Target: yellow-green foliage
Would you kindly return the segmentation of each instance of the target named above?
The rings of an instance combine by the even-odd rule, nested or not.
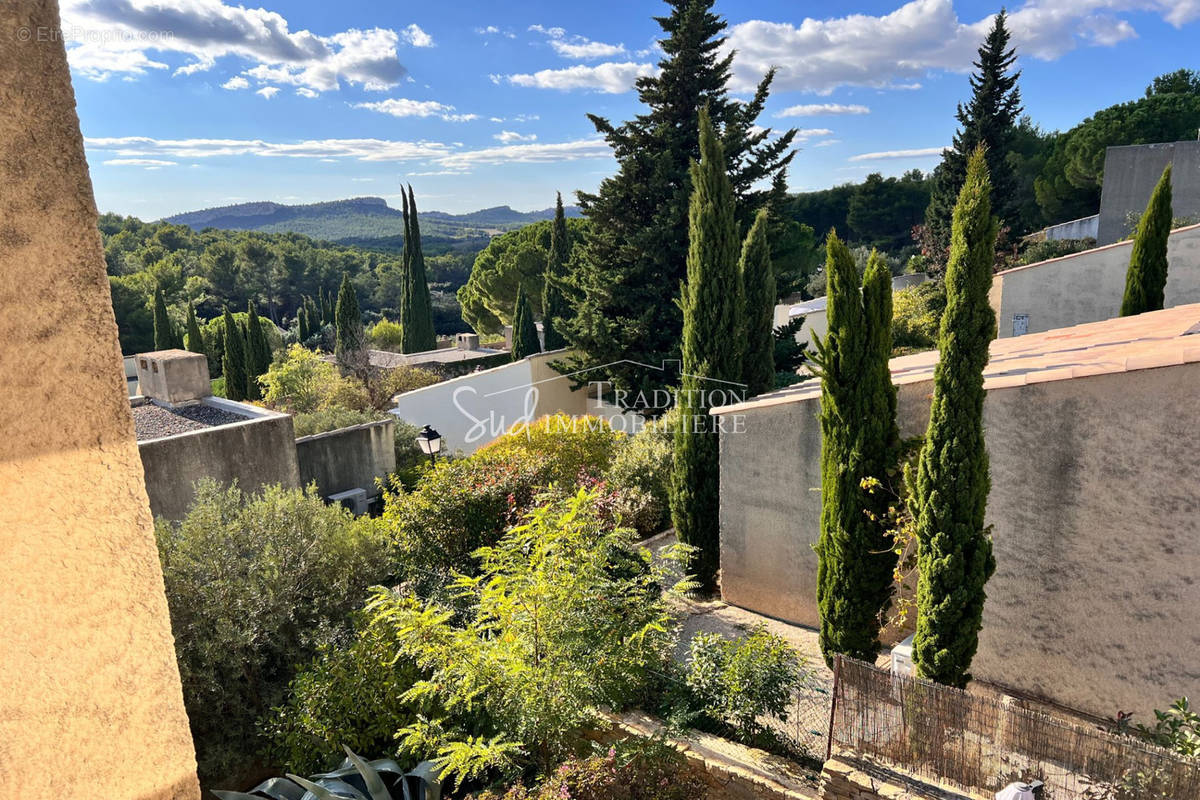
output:
[[[281,359],[272,364],[267,373],[259,379],[264,390],[262,399],[273,407],[295,413],[313,412],[330,404],[330,399],[346,381],[339,377],[334,366],[324,360],[316,353],[298,344],[292,344]]]
[[[614,430],[604,419],[590,416],[575,417],[565,414],[556,414],[516,426],[507,434],[479,451],[494,455],[511,454],[531,457],[540,463],[539,472],[547,483],[552,482],[564,487],[573,486],[582,476],[597,478],[603,475],[617,450],[627,438],[625,434]]]
[[[938,332],[946,301],[944,283],[940,280],[926,282],[896,291],[893,296],[893,315],[892,330],[894,355],[936,349]]]
[[[366,332],[370,346],[376,349],[396,352],[400,352],[403,340],[403,327],[398,323],[385,319],[380,320],[368,328]]]

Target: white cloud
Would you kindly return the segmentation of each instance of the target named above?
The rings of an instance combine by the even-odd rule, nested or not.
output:
[[[443,166],[452,169],[465,169],[481,164],[528,163],[549,163],[611,157],[611,150],[602,138],[594,138],[557,143],[514,144],[455,153],[438,158],[437,162]]]
[[[536,141],[538,135],[534,134],[523,135],[515,131],[502,130],[500,133],[493,135],[493,138],[503,143],[507,144],[519,142],[529,142]]]
[[[318,97],[318,92],[315,91],[306,87],[300,87],[296,89],[296,95],[310,99]]]
[[[526,87],[563,90],[591,89],[607,93],[621,93],[632,89],[637,78],[655,74],[657,70],[652,64],[623,63],[610,62],[592,66],[578,65],[561,69],[548,69],[530,74],[516,74],[505,76],[492,76],[493,81],[507,80],[511,84]]]
[[[478,27],[474,30],[477,34],[485,36],[500,35],[510,39],[516,39],[516,34],[510,31],[502,30],[498,27],[494,25],[489,25],[485,27]]]
[[[950,0],[911,0],[889,14],[878,16],[860,14],[824,19],[807,18],[797,24],[752,20],[731,27],[725,47],[736,52],[733,86],[740,91],[751,90],[770,67],[777,66],[776,89],[827,93],[844,84],[897,89],[934,71],[966,71],[993,20],[991,16],[970,22],[960,20]],[[1123,14],[1150,10],[1177,27],[1200,18],[1200,3],[1196,0],[1030,0],[1009,15],[1009,25],[1018,54],[1051,61],[1079,46],[1112,45],[1137,34]]]
[[[941,147],[911,149],[871,152],[851,156],[848,161],[853,162],[913,158],[920,158],[939,155],[947,148]]]
[[[255,94],[260,95],[266,99],[271,99],[281,90],[277,87],[273,86],[267,86],[256,90]]]
[[[591,40],[580,35],[568,36],[562,27],[545,27],[539,24],[529,26],[529,31],[543,34],[548,38],[551,48],[561,57],[576,60],[589,60],[601,58],[611,58],[626,53],[624,44],[611,44]]]
[[[222,88],[228,90],[240,90],[249,88],[250,85],[248,80],[244,77],[240,76],[234,76],[220,86]]]
[[[433,38],[416,24],[411,24],[403,30],[402,35],[405,41],[413,47],[421,48],[434,47],[434,42]]]
[[[811,138],[829,136],[834,132],[830,129],[826,128],[801,128],[796,131],[796,136],[798,140],[803,141]]]
[[[550,163],[611,157],[611,151],[603,139],[596,137],[565,142],[508,144],[463,151],[457,143],[368,139],[335,139],[276,142],[254,139],[160,139],[131,136],[127,137],[89,137],[84,140],[88,150],[114,154],[119,160],[184,158],[189,159],[248,156],[271,158],[301,158],[336,164],[345,159],[367,162],[423,162],[432,169],[460,173],[482,164],[531,163]]]
[[[826,139],[813,143],[812,147],[827,147],[841,142],[841,140],[832,138],[830,139]]]
[[[159,159],[133,158],[118,158],[103,161],[102,163],[107,166],[138,166],[150,168],[156,168],[166,166],[174,166],[178,162]]]
[[[821,103],[817,104],[803,104],[791,106],[780,111],[775,114],[776,118],[834,115],[861,115],[870,113],[870,109],[864,105],[854,104]]]
[[[427,118],[437,116],[447,121],[460,122],[473,120],[479,117],[475,114],[459,114],[453,113],[456,107],[435,101],[420,101],[407,98],[390,98],[382,101],[355,103],[352,107],[370,110],[400,118],[411,117]]]
[[[215,0],[63,0],[62,25],[72,67],[84,77],[101,81],[115,74],[137,76],[151,69],[169,69],[162,59],[163,54],[183,55],[191,60],[175,69],[175,75],[188,75],[212,69],[220,57],[243,58],[287,76],[276,80],[318,91],[335,91],[344,82],[375,90],[391,88],[408,74],[398,58],[398,48],[402,42],[415,47],[432,46],[432,37],[413,24],[399,32],[389,29],[351,29],[324,36],[305,30],[293,31],[281,14],[261,8],[248,8]]]

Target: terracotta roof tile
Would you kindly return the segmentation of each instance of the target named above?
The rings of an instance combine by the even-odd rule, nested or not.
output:
[[[1160,311],[992,341],[989,363],[985,370],[985,389],[997,389],[1090,376],[1200,362],[1200,304],[1190,304]],[[932,351],[895,358],[890,364],[894,384],[901,385],[932,380],[938,353]],[[747,409],[811,399],[820,395],[820,382],[810,381],[796,387],[755,397],[744,403],[713,409],[713,414],[730,413]]]

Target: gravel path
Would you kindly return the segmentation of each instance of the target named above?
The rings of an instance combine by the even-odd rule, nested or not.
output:
[[[245,421],[246,417],[206,405],[196,405],[173,409],[165,408],[149,403],[132,409],[137,440],[141,441],[184,433],[236,422]]]

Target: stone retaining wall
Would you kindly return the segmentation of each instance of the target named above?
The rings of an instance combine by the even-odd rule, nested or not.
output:
[[[835,756],[825,763],[822,771],[820,791],[820,800],[985,800],[982,796],[958,793],[944,788],[923,783],[906,776],[844,757]]]

